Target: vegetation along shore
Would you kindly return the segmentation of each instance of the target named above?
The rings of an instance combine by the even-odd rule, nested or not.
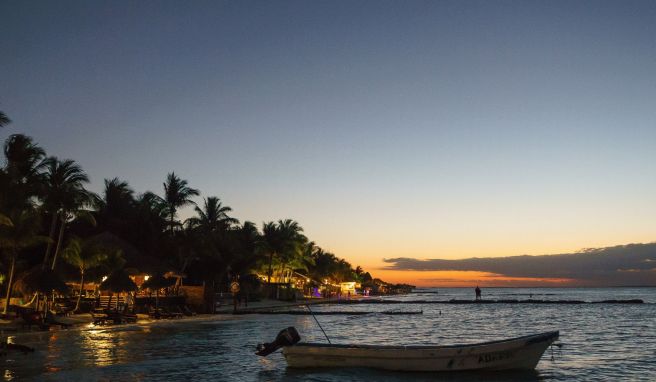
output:
[[[42,327],[63,324],[70,313],[85,314],[83,322],[107,323],[134,322],[141,314],[156,319],[222,311],[228,306],[253,304],[259,300],[346,299],[358,296],[403,293],[410,291],[413,286],[390,284],[373,277],[370,273],[323,249],[306,236],[301,225],[292,219],[265,222],[259,227],[253,222],[239,220],[232,215],[232,209],[217,196],[204,196],[173,171],[164,180],[161,194],[149,191],[138,193],[124,179],[104,179],[104,189],[99,195],[88,190],[89,176],[75,160],[52,157],[30,137],[14,133],[4,142],[4,163],[0,171],[0,249],[2,253],[0,280],[4,297],[2,311],[5,318]],[[184,207],[193,208],[193,216],[182,221],[177,213]],[[11,122],[3,112],[2,125]]]

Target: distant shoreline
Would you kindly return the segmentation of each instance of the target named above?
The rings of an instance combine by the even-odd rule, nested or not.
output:
[[[621,286],[486,286],[478,285],[483,289],[567,289],[593,289],[616,288],[656,288],[656,285],[650,285],[628,286],[625,285]],[[409,293],[416,293],[418,289],[464,289],[475,288],[475,286],[464,286],[460,287],[448,286],[432,286],[430,287],[417,287]]]

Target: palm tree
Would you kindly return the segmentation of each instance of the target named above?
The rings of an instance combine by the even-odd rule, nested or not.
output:
[[[133,220],[136,216],[136,202],[134,196],[134,192],[130,187],[128,183],[117,178],[104,180],[104,190],[101,198],[97,198],[94,202],[98,224],[102,229],[107,230],[120,236],[129,237],[134,231]]]
[[[31,138],[20,134],[10,136],[4,143],[4,153],[6,160],[4,168],[0,169],[0,212],[2,224],[0,224],[0,248],[9,256],[9,277],[7,285],[7,298],[5,302],[5,313],[8,306],[13,286],[17,259],[23,249],[43,243],[45,239],[37,234],[40,227],[40,219],[34,208],[35,198],[40,192],[42,179],[40,172],[45,151],[34,143]]]
[[[203,209],[197,206],[194,209],[198,216],[188,219],[187,222],[193,226],[201,228],[205,233],[213,232],[219,229],[225,230],[236,224],[240,224],[238,220],[227,215],[227,214],[233,210],[227,206],[223,206],[219,198],[217,197],[207,197],[204,201]]]
[[[0,128],[2,128],[12,122],[4,112],[0,111]]]
[[[6,164],[4,168],[0,170],[0,210],[6,213],[13,209],[22,209],[31,207],[34,203],[34,197],[40,193],[42,188],[42,177],[40,173],[43,166],[42,160],[45,155],[44,150],[34,143],[31,138],[20,134],[11,135],[5,142],[4,147],[4,153],[6,160]]]
[[[33,208],[20,210],[15,209],[12,214],[8,217],[11,222],[11,225],[4,225],[0,226],[0,248],[9,255],[10,263],[9,276],[7,284],[5,304],[4,305],[4,314],[7,313],[13,285],[16,262],[22,250],[35,246],[44,242],[49,241],[47,237],[37,235],[40,228],[40,220],[39,216]]]
[[[222,277],[230,270],[231,262],[237,257],[232,230],[236,229],[235,225],[240,221],[227,215],[232,208],[223,205],[218,197],[209,197],[204,200],[203,207],[195,206],[196,216],[186,220],[183,230],[179,231],[176,238],[178,253],[183,270],[190,264],[191,260],[199,260],[204,265],[215,269],[219,268],[223,270],[214,276]]]
[[[175,243],[177,251],[177,262],[174,266],[181,274],[185,272],[189,264],[198,258],[200,252],[207,248],[202,248],[204,243],[208,239],[199,235],[198,231],[194,229],[191,225],[187,224],[183,229],[178,232],[175,239]]]
[[[103,221],[109,222],[113,220],[123,220],[131,211],[134,206],[135,201],[134,196],[134,191],[126,181],[122,181],[116,177],[114,179],[104,179],[104,189],[102,197],[95,200],[95,206]]]
[[[267,284],[271,283],[273,260],[278,253],[284,250],[284,241],[280,232],[275,222],[263,223],[261,241],[262,252],[268,256]]]
[[[286,249],[282,252],[278,254],[281,262],[281,271],[284,272],[288,269],[307,269],[307,264],[312,260],[305,257],[308,244],[308,240],[306,236],[302,234],[303,229],[296,221],[289,219],[278,221],[279,229],[282,231],[287,243]]]
[[[310,274],[313,279],[322,281],[327,278],[332,278],[332,275],[337,271],[338,263],[339,259],[333,254],[329,252],[325,252],[322,248],[316,247],[312,254],[313,259],[313,263],[310,269]]]
[[[138,248],[145,253],[154,256],[160,252],[160,249],[164,242],[163,237],[168,225],[168,214],[166,205],[163,199],[150,191],[138,196],[135,202],[135,208],[134,215],[130,220],[128,225],[131,231],[128,236],[132,239],[132,243]]]
[[[170,232],[173,234],[177,209],[190,204],[194,204],[191,198],[200,194],[198,190],[188,187],[188,184],[186,180],[181,179],[172,172],[167,175],[166,183],[163,183],[165,194],[164,199],[168,209]]]
[[[302,246],[307,242],[307,238],[301,233],[303,230],[297,222],[290,219],[280,220],[277,223],[271,222],[263,224],[261,243],[262,250],[269,258],[268,264],[267,283],[270,285],[273,268],[273,261],[276,257],[283,265],[291,260],[298,252],[302,250]]]
[[[88,245],[78,238],[72,238],[64,250],[62,254],[65,261],[74,266],[80,271],[80,287],[78,297],[74,311],[78,311],[80,304],[82,294],[84,290],[85,271],[102,265],[108,258],[107,252],[96,246],[92,246]]]
[[[93,195],[84,188],[84,184],[89,182],[88,177],[79,165],[69,159],[62,161],[55,157],[49,157],[44,161],[46,169],[44,176],[45,188],[44,201],[44,207],[51,215],[51,223],[49,233],[50,242],[46,249],[43,262],[43,267],[47,267],[53,243],[56,245],[51,268],[54,269],[62,243],[66,223],[77,214],[91,220],[92,216],[81,209],[92,203]],[[53,241],[57,226],[57,220],[59,220],[59,233],[57,241]]]
[[[230,230],[233,246],[233,251],[235,255],[231,260],[230,268],[237,274],[244,275],[253,269],[258,259],[258,245],[261,237],[254,223],[247,221],[240,227]]]
[[[337,268],[333,273],[332,276],[333,279],[340,283],[346,281],[351,281],[354,277],[354,273],[352,267],[350,263],[343,259],[339,259],[336,264]]]

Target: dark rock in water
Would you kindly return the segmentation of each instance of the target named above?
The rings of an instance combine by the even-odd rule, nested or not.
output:
[[[4,347],[7,351],[11,350],[13,351],[17,351],[21,352],[25,354],[30,353],[35,351],[35,349],[24,345],[12,343],[6,343]]]

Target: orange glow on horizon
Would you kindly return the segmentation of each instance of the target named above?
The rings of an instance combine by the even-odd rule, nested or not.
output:
[[[391,283],[404,283],[414,285],[420,287],[472,287],[478,285],[484,287],[514,287],[529,286],[533,287],[546,286],[563,286],[576,285],[578,280],[563,278],[541,278],[519,277],[511,277],[487,272],[469,271],[404,271],[377,269],[372,272],[372,276]]]

